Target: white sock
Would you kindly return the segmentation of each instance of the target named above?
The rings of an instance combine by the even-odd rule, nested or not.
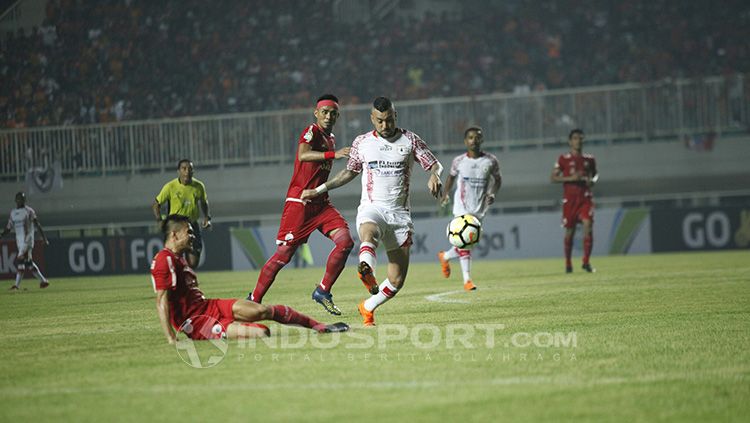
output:
[[[46,278],[44,277],[35,262],[32,262],[32,274],[38,279],[42,282],[47,282]]]
[[[359,260],[360,262],[364,261],[370,266],[372,270],[374,276],[377,262],[376,255],[376,245],[372,243],[368,242],[362,242],[360,245]]]
[[[459,257],[459,255],[458,251],[456,247],[452,247],[444,251],[444,253],[443,258],[446,260],[450,260]]]
[[[464,283],[468,282],[471,278],[470,269],[471,271],[471,255],[469,250],[461,250],[460,262]]]
[[[398,290],[398,289],[393,286],[388,279],[385,279],[379,287],[379,291],[377,294],[373,295],[364,302],[364,308],[368,311],[372,311],[376,309],[376,308],[395,296]]]
[[[23,276],[23,271],[20,271],[16,273],[15,287],[19,287]]]

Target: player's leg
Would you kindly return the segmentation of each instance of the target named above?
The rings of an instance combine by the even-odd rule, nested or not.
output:
[[[463,281],[464,285],[464,289],[467,291],[475,290],[477,288],[472,281],[471,272],[471,250],[465,249],[458,250],[459,255],[459,259],[462,271]]]
[[[33,276],[37,278],[40,282],[40,288],[45,288],[49,286],[49,282],[48,281],[41,272],[36,263],[32,260],[27,260],[26,264],[26,268],[31,269]]]
[[[566,273],[570,273],[573,271],[572,264],[572,255],[573,241],[575,234],[576,226],[570,227],[565,227],[564,243],[565,265]]]
[[[364,326],[374,326],[374,312],[376,308],[393,298],[403,286],[407,275],[409,265],[410,243],[387,252],[389,262],[388,265],[388,277],[380,284],[378,293],[365,300],[359,304],[359,310],[364,319]]]
[[[590,265],[590,258],[593,246],[593,221],[589,219],[582,220],[583,232],[583,250],[582,267],[585,271],[590,272],[595,272],[594,268]]]
[[[295,252],[298,247],[298,243],[291,245],[279,245],[274,253],[263,266],[260,273],[255,287],[251,294],[248,296],[248,300],[258,303],[262,302],[263,297],[273,283],[277,274],[285,265],[289,263]]]
[[[358,275],[360,279],[371,294],[376,294],[378,291],[377,281],[375,277],[375,271],[377,262],[376,251],[380,236],[380,228],[374,221],[367,221],[359,224],[358,229],[360,241],[359,261],[358,270]]]
[[[15,262],[16,268],[16,273],[15,284],[9,289],[16,290],[20,289],[20,284],[22,280],[27,267],[26,263],[31,260],[31,247],[27,244],[21,243],[17,243],[18,251]]]
[[[302,326],[320,332],[339,332],[348,330],[348,325],[340,322],[329,325],[324,324],[285,305],[276,305],[268,306],[246,300],[237,300],[232,306],[232,312],[236,321],[241,322],[252,323],[261,320],[273,320],[281,324],[296,325]]]
[[[333,241],[335,245],[328,257],[324,275],[320,283],[315,289],[312,294],[312,299],[323,306],[326,311],[334,315],[341,315],[340,310],[333,301],[333,296],[330,291],[333,285],[345,267],[346,261],[350,252],[353,247],[353,241],[349,232],[348,226],[342,217],[342,225],[335,229],[325,232],[327,237]]]

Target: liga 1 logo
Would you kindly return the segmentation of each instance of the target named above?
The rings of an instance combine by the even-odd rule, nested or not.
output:
[[[226,333],[226,328],[216,319],[212,317],[204,315],[198,315],[185,321],[180,327],[177,334],[182,333],[188,336],[184,339],[178,339],[175,345],[178,354],[185,363],[195,368],[210,368],[219,364],[225,357],[227,353],[229,344]]]

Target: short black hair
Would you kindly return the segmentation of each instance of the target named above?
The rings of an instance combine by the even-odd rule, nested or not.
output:
[[[382,96],[376,98],[373,103],[373,108],[381,112],[384,112],[390,109],[394,109],[393,104],[390,99]]]
[[[339,101],[339,100],[335,95],[328,93],[329,94],[324,94],[317,98],[316,103],[325,100],[331,100],[336,102],[337,104]]]
[[[185,163],[192,163],[192,160],[185,158],[184,158],[180,160],[177,165],[177,170],[179,170],[182,164]]]
[[[162,222],[161,229],[165,237],[167,236],[169,232],[173,231],[185,224],[190,225],[190,219],[186,216],[183,215],[171,214]]]
[[[469,132],[474,131],[478,133],[480,135],[482,135],[482,128],[477,126],[472,126],[468,128],[467,128],[464,133],[464,138],[466,138],[468,136]]]
[[[15,194],[15,197],[19,197],[20,196],[25,197],[25,193],[22,191],[20,191]]]
[[[571,130],[569,134],[568,139],[570,140],[574,134],[579,134],[582,136],[584,135],[584,131],[583,130],[579,128],[574,128],[576,129]]]

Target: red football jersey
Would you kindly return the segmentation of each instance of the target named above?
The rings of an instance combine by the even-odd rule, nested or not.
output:
[[[170,319],[174,328],[178,329],[186,319],[201,314],[207,306],[207,300],[198,286],[197,276],[187,263],[184,257],[179,257],[171,251],[165,248],[154,257],[151,267],[152,282],[155,290],[168,290],[168,297],[170,305]]]
[[[300,162],[298,157],[295,158],[294,172],[287,193],[287,199],[299,199],[304,189],[313,189],[327,181],[333,164],[333,159],[322,161]],[[305,143],[310,144],[313,151],[326,152],[335,150],[335,138],[333,134],[328,135],[316,124],[312,124],[305,129],[300,136],[298,144]],[[312,202],[328,202],[328,193],[324,193],[319,196],[312,199]]]
[[[575,155],[569,152],[559,156],[557,161],[555,167],[561,171],[563,176],[570,176],[577,173],[583,176],[587,176],[592,177],[597,174],[596,163],[594,157],[589,154]],[[564,198],[572,200],[577,199],[592,199],[593,195],[590,187],[582,180],[577,182],[564,182]]]

